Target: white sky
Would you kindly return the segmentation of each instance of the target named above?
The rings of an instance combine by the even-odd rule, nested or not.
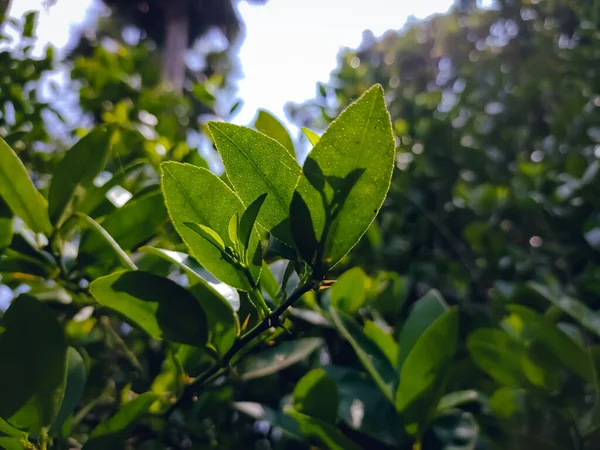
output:
[[[246,26],[246,38],[240,50],[243,77],[239,82],[238,96],[244,100],[244,105],[234,121],[241,124],[251,123],[259,107],[271,111],[283,119],[283,105],[289,101],[299,102],[314,97],[317,81],[328,81],[329,73],[336,67],[338,51],[344,47],[356,47],[360,44],[363,31],[369,29],[378,37],[387,30],[400,28],[410,15],[423,18],[433,13],[447,10],[452,0],[426,0],[414,1],[392,0],[269,0],[266,5],[251,5],[245,2],[239,3],[239,9]],[[99,8],[99,0],[58,0],[56,5],[47,10],[42,8],[42,0],[12,0],[11,15],[19,17],[25,12],[33,9],[42,10],[38,30],[40,48],[49,42],[60,48],[68,43],[70,28],[79,24],[85,19],[88,8]]]

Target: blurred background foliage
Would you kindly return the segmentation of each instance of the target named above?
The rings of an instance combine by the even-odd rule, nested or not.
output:
[[[291,403],[295,384],[313,368],[323,366],[339,392],[338,428],[360,447],[371,449],[410,448],[415,444],[346,341],[336,332],[324,311],[330,303],[359,320],[363,339],[382,348],[393,365],[402,357],[403,325],[415,311],[415,301],[425,296],[434,316],[438,304],[460,305],[461,337],[457,358],[444,376],[442,401],[423,436],[422,449],[594,449],[600,447],[600,255],[600,181],[600,3],[590,0],[499,0],[485,7],[461,0],[449,11],[376,38],[366,33],[361,47],[342,51],[329,83],[319,84],[316,99],[288,107],[290,120],[318,132],[373,83],[383,84],[397,142],[397,163],[389,195],[379,216],[358,246],[335,268],[340,276],[335,288],[304,297],[294,312],[294,336],[323,339],[327,348],[261,377],[234,376],[200,395],[189,416],[168,424],[147,420],[130,432],[129,448],[213,448],[284,449],[307,448],[310,441],[282,411]],[[0,135],[20,154],[38,188],[46,190],[52,168],[74,141],[97,125],[117,126],[112,156],[83,211],[119,235],[114,237],[140,267],[178,280],[182,275],[169,264],[138,249],[146,245],[183,251],[160,200],[158,164],[172,159],[217,169],[203,125],[209,117],[230,118],[239,105],[231,79],[236,70],[235,41],[240,24],[233,2],[218,1],[163,2],[159,1],[106,1],[113,13],[84,35],[63,62],[56,59],[50,47],[43,57],[34,57],[35,15],[2,21],[0,59]],[[80,286],[64,285],[53,277],[48,258],[1,204],[0,227],[14,226],[12,240],[0,242],[3,297],[26,291],[49,302],[64,321],[70,341],[85,351],[90,363],[89,380],[76,419],[67,433],[80,441],[136,392],[164,392],[178,386],[180,363],[171,350],[89,306]],[[93,234],[81,234],[68,270],[88,279],[111,272],[118,263],[94,246]],[[169,20],[179,20],[186,16],[183,43],[191,54],[186,67],[163,56],[169,45]],[[204,354],[187,358],[184,376],[195,376]],[[214,29],[220,30],[223,46],[197,45]],[[267,365],[270,355],[257,353],[246,364],[247,370]],[[68,73],[66,82],[53,82],[51,73]],[[62,448],[78,448],[66,439]]]

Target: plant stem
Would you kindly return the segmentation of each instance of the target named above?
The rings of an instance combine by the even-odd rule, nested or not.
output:
[[[192,397],[196,389],[212,378],[221,371],[226,369],[233,358],[242,348],[265,331],[274,326],[278,326],[280,317],[284,311],[294,303],[305,293],[317,287],[321,283],[312,279],[301,285],[283,302],[274,310],[265,316],[263,320],[238,339],[218,363],[197,377],[193,382],[186,386],[182,394],[175,403],[170,406],[166,413],[167,418],[188,399]]]

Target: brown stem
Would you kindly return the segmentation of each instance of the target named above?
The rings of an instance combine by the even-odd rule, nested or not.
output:
[[[164,81],[170,84],[176,93],[181,93],[183,88],[186,64],[185,61],[185,55],[187,48],[189,31],[188,0],[172,0],[164,4],[165,28],[165,41],[163,49],[162,62],[162,77]]]

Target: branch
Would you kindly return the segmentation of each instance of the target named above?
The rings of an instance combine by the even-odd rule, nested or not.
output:
[[[246,333],[239,338],[218,363],[213,366],[199,376],[191,383],[185,387],[183,393],[176,402],[172,404],[166,412],[167,418],[179,407],[192,397],[195,391],[213,377],[228,368],[229,364],[235,355],[251,341],[270,328],[279,326],[279,321],[282,314],[299,299],[302,295],[311,290],[317,288],[320,282],[313,280],[309,280],[301,285],[283,302],[274,310],[269,314],[265,316],[263,320]]]

